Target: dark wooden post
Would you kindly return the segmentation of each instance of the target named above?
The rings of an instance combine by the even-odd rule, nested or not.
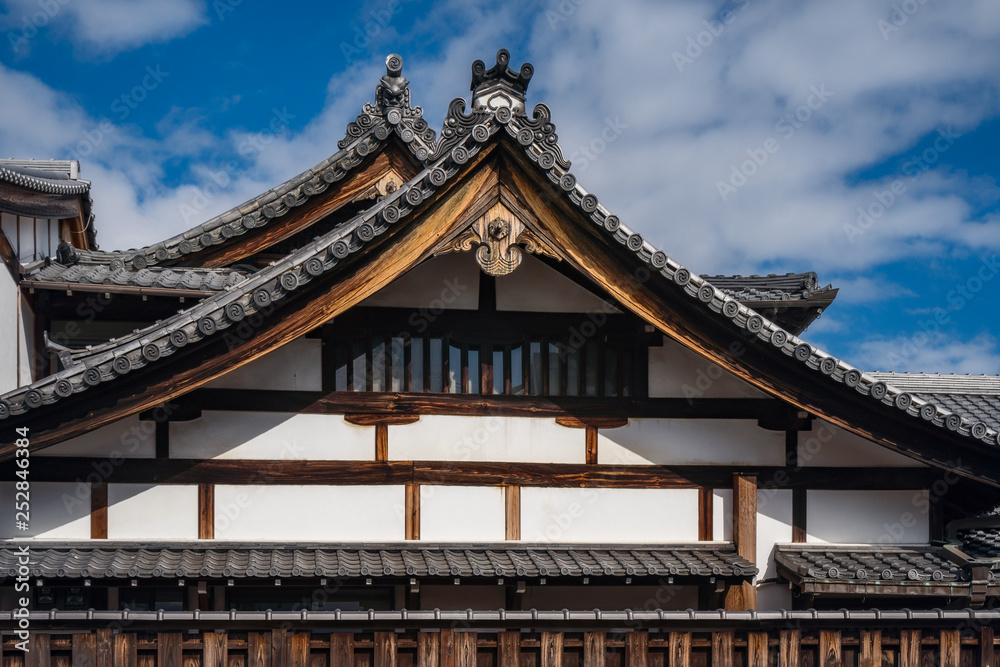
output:
[[[757,478],[756,474],[733,473],[733,539],[738,555],[754,564],[756,560],[757,500]],[[756,588],[750,581],[741,584],[730,586],[726,594],[725,609],[731,611],[746,610],[756,608]]]
[[[42,632],[32,632],[29,636],[29,650],[25,657],[24,663],[26,667],[50,667],[52,663],[50,649],[50,634]]]
[[[671,632],[669,642],[670,659],[669,664],[673,667],[690,667],[691,649],[691,633],[687,632]]]
[[[748,667],[768,667],[769,663],[768,658],[768,636],[766,632],[749,632],[747,638],[747,663]]]
[[[113,638],[111,628],[101,628],[96,631],[96,663],[97,667],[112,667],[113,663]]]
[[[644,630],[637,630],[626,635],[625,659],[626,667],[648,667],[648,632]]]
[[[960,630],[942,630],[940,633],[940,659],[939,664],[943,667],[959,667],[961,659]]]
[[[417,665],[421,667],[438,667],[440,660],[440,634],[431,632],[419,632],[417,640]],[[340,663],[335,664],[341,664],[354,665],[352,657],[352,662]]]
[[[214,539],[215,497],[215,488],[214,484],[202,483],[198,485],[198,512],[199,516],[198,529],[198,539]]]
[[[584,667],[605,667],[606,659],[606,650],[605,646],[606,632],[584,632]]]
[[[330,663],[331,667],[341,665],[354,666],[354,634],[349,632],[338,632],[331,634],[330,645]],[[421,640],[424,635],[429,633],[420,633]],[[423,658],[419,664],[424,664]],[[436,665],[436,656],[433,664]]]
[[[260,632],[248,632],[248,656],[247,667],[271,667],[271,634]]]
[[[900,630],[899,657],[898,663],[900,667],[920,667],[920,660],[921,632],[918,630]]]
[[[374,661],[374,667],[395,667],[396,663],[396,637],[394,632],[375,632],[375,638]]]
[[[712,637],[712,647],[711,664],[715,667],[734,667],[735,663],[733,649],[733,641],[734,637],[732,632],[713,632]]]
[[[283,629],[273,629],[271,632],[271,667],[289,667],[289,641],[288,632]]]
[[[108,535],[108,485],[104,481],[90,484],[91,500],[91,539],[107,539]]]
[[[498,667],[520,667],[520,632],[516,630],[498,631]]]
[[[289,659],[289,663],[290,667],[310,667],[310,633],[306,631],[302,632],[294,632],[288,637]]]
[[[992,627],[985,627],[981,629],[979,638],[980,646],[980,667],[997,667],[994,658],[994,631]]]
[[[563,647],[563,634],[560,632],[542,632],[541,655],[541,667],[562,667]]]
[[[821,631],[819,642],[819,663],[820,667],[842,667],[841,633],[838,631]]]
[[[420,540],[420,485],[414,484],[407,484],[405,488],[405,540]]]
[[[519,486],[512,485],[504,487],[505,497],[505,539],[510,540],[521,540],[521,516],[520,495],[521,487]]]
[[[124,633],[113,636],[113,650],[114,652],[113,663],[115,667],[137,667],[138,663],[137,648],[134,634],[128,633]]]
[[[89,632],[84,633],[77,633],[72,635],[72,658],[71,662],[74,667],[96,667],[97,659],[97,638],[96,634]]]
[[[203,654],[202,667],[228,667],[228,632],[205,632],[203,635]]]
[[[882,654],[881,630],[862,630],[860,634],[859,659],[859,667],[881,667],[883,663]]]
[[[472,631],[466,632],[457,632],[455,635],[455,663],[456,667],[476,667],[477,663],[477,632]]]
[[[779,667],[799,667],[800,663],[800,655],[801,631],[786,630],[782,630],[779,636]]]
[[[450,628],[442,628],[440,632],[440,667],[455,667],[455,631]]]
[[[182,650],[181,646],[183,637],[182,633],[172,632],[162,632],[157,634],[157,663],[158,667],[182,667]]]

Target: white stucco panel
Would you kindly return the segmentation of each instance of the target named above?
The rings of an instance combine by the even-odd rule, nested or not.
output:
[[[927,491],[907,490],[807,490],[807,540],[811,542],[868,543],[879,544],[908,543],[926,543],[929,539],[929,496]]]
[[[602,464],[721,464],[784,465],[784,433],[761,429],[754,420],[694,419],[633,419],[624,427],[613,429],[599,429],[598,434],[598,462]]]
[[[521,536],[524,541],[540,542],[644,543],[698,541],[697,489],[549,488],[523,487],[521,491]]]
[[[375,451],[375,427],[349,424],[340,415],[227,411],[205,411],[199,419],[170,423],[170,456],[176,458],[260,459],[291,460],[373,460]]]
[[[425,261],[386,287],[362,302],[361,306],[372,306],[414,308],[416,318],[427,319],[447,309],[474,310],[478,308],[478,294],[480,270],[475,260],[473,252],[448,253]]]
[[[106,458],[113,467],[119,459],[135,458],[155,458],[155,421],[141,421],[136,414],[124,419],[44,449],[33,455],[40,457],[93,457]],[[102,472],[108,468],[103,467],[97,471],[103,478],[110,476]]]
[[[198,486],[193,485],[112,484],[108,484],[108,539],[198,539]]]
[[[758,579],[771,578],[777,576],[773,554],[775,544],[791,542],[793,518],[792,490],[788,489],[760,489],[757,493],[757,544],[756,563],[759,570]]]
[[[215,538],[222,540],[312,540],[333,541],[402,541],[405,537],[405,486],[318,486],[290,485],[216,485],[215,490]]]
[[[523,253],[521,265],[510,274],[496,278],[497,309],[501,311],[582,313],[602,313],[607,314],[620,313],[619,309],[529,254]],[[576,326],[593,320],[581,319]],[[568,328],[575,323],[567,321]]]
[[[554,419],[501,417],[474,417],[429,415],[412,424],[388,427],[390,460],[490,461],[511,462],[585,463],[586,456],[585,430],[568,428],[556,424]]]
[[[733,524],[732,489],[715,489],[713,492],[713,538],[716,540],[731,541],[733,538]]]
[[[885,467],[927,467],[923,463],[865,439],[826,421],[818,419],[813,422],[811,431],[799,432],[798,459],[801,466],[851,467],[856,466]]]
[[[18,311],[19,290],[13,277],[6,266],[0,265],[0,311],[3,315],[0,319],[0,393],[9,391],[18,387],[18,348],[19,342]],[[6,218],[9,214],[1,214]]]
[[[669,338],[664,336],[663,346],[649,348],[649,397],[696,398],[740,398],[744,397],[765,398],[767,394]],[[741,348],[735,348],[734,353],[738,353]]]
[[[322,390],[321,371],[321,340],[301,337],[286,344],[264,356],[237,368],[205,386],[209,388],[254,389],[317,391]]]
[[[454,487],[423,484],[420,488],[420,539],[431,541],[503,541],[505,537],[505,490],[499,487],[478,487],[468,486]]]
[[[89,485],[76,483],[32,482],[27,492],[29,531],[17,529],[16,522],[24,518],[17,515],[16,503],[24,503],[26,497],[17,495],[16,482],[0,482],[0,505],[3,509],[0,519],[0,539],[21,539],[31,537],[53,539],[90,539],[90,506]]]

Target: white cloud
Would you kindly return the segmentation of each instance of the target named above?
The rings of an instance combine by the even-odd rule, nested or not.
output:
[[[53,29],[87,52],[106,56],[148,44],[161,42],[184,35],[207,22],[205,2],[201,0],[53,0],[45,2],[38,0],[8,0],[8,14],[3,21],[3,27],[25,39],[15,39],[11,44],[16,54],[23,56],[30,51],[31,42],[40,30]]]
[[[946,372],[966,374],[1000,374],[1000,355],[997,338],[983,332],[968,340],[956,341],[953,337],[917,330],[909,334],[890,338],[873,337],[858,344],[850,362],[856,365],[871,370],[902,372]]]

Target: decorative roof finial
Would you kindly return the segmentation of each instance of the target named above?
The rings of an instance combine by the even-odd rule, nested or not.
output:
[[[525,113],[525,93],[533,73],[533,66],[529,63],[523,64],[518,72],[509,68],[510,54],[506,49],[500,49],[496,57],[496,64],[487,71],[483,60],[476,60],[472,66],[472,85],[473,97],[472,106],[474,110],[487,110],[494,111],[501,107],[507,107],[513,112]]]
[[[402,58],[397,54],[390,54],[386,59],[386,74],[381,79],[376,91],[376,102],[381,110],[392,107],[409,107],[409,99],[408,82],[401,74],[403,62]]]

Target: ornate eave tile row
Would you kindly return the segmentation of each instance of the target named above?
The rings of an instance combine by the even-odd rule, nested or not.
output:
[[[113,269],[110,265],[76,264],[69,266],[54,262],[26,278],[26,282],[50,282],[111,285],[135,287],[153,287],[169,289],[183,289],[199,291],[219,291],[235,285],[246,277],[246,273],[236,270],[223,268],[149,267],[136,271],[123,268]]]
[[[111,545],[91,547],[83,545],[42,545],[25,543],[0,547],[0,573],[17,575],[21,546],[29,546],[28,565],[33,577],[56,578],[179,578],[192,577],[241,578],[429,576],[434,577],[649,577],[750,578],[758,572],[753,564],[737,555],[732,545],[675,545],[606,547],[601,545],[454,545],[396,544],[355,546],[347,545],[189,545],[153,546]]]
[[[231,292],[207,299],[193,308],[89,359],[86,369],[74,368],[0,397],[0,420],[60,399],[173,353],[176,348],[202,339],[241,320],[249,312],[265,306],[327,270],[414,208],[502,129],[516,141],[572,206],[609,238],[634,253],[636,259],[682,290],[688,297],[829,381],[841,384],[885,406],[895,408],[909,416],[985,444],[1000,445],[1000,431],[979,420],[966,420],[959,414],[903,391],[810,345],[675,261],[626,225],[577,182],[560,147],[548,106],[536,104],[532,118],[503,106],[491,109],[488,98],[466,115],[464,98],[452,101],[442,132],[432,151],[425,143],[417,147],[429,151],[427,166],[405,186],[338,229],[253,276]],[[406,117],[401,106],[385,110],[384,121],[367,109],[355,122],[361,134],[350,142],[356,160],[358,146],[376,146],[375,128],[382,127],[387,136],[386,122],[401,134]],[[277,204],[278,188],[255,200],[255,207],[268,199],[276,215],[281,207],[298,203],[300,194],[286,192]],[[378,92],[390,89],[398,70],[389,67],[392,56],[387,61],[387,74],[377,88],[377,101],[386,99]],[[503,95],[517,95],[517,90],[504,90]],[[997,479],[986,470],[978,473]],[[279,188],[294,189],[289,182]]]
[[[0,182],[4,182],[45,194],[66,195],[82,195],[88,193],[90,189],[90,183],[82,180],[48,178],[41,175],[32,174],[12,166],[0,164]]]
[[[848,582],[866,584],[874,582],[893,583],[950,583],[971,581],[970,573],[960,565],[948,559],[940,549],[929,545],[921,547],[899,547],[887,545],[874,548],[844,547],[835,545],[782,545],[775,548],[775,558],[778,563],[803,579]]]

